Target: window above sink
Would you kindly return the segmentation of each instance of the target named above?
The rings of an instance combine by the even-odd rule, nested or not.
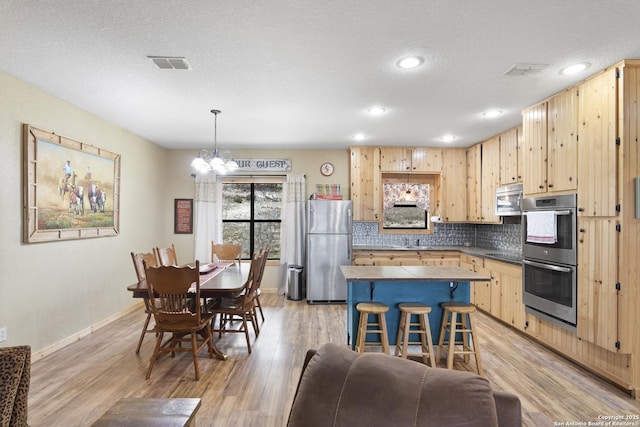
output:
[[[405,232],[418,233],[432,233],[432,227],[430,221],[431,213],[435,211],[435,191],[438,175],[418,174],[382,173],[382,180],[381,208],[382,213],[379,228],[382,232],[391,233],[401,233]]]

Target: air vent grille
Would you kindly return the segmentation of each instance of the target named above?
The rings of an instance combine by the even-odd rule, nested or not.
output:
[[[189,70],[191,69],[189,64],[184,57],[176,57],[154,56],[147,56],[147,58],[151,59],[158,68],[163,69]]]
[[[520,76],[536,74],[540,73],[544,69],[550,65],[548,64],[522,63],[516,63],[503,73],[503,75],[508,76]]]

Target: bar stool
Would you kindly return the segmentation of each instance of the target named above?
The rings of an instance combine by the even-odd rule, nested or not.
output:
[[[367,334],[380,334],[380,341],[379,343],[382,347],[383,353],[389,354],[389,347],[386,322],[385,314],[389,311],[389,307],[383,303],[375,302],[361,302],[356,305],[356,308],[360,314],[358,331],[356,343],[356,351],[362,353],[365,351],[365,345],[378,345],[376,344],[365,344]],[[374,315],[378,317],[378,323],[369,323],[368,320],[369,315]],[[378,329],[368,329],[369,326],[378,327]]]
[[[406,359],[409,354],[414,355],[420,355],[424,364],[427,364],[427,355],[429,359],[432,367],[436,367],[437,363],[433,346],[428,314],[432,311],[431,307],[421,303],[411,302],[401,303],[397,306],[401,311],[395,351],[395,356],[400,356]],[[408,345],[416,345],[421,344],[422,353],[409,353]],[[409,334],[418,334],[421,341],[409,342]],[[411,315],[418,315],[418,322],[411,323]],[[413,326],[419,327],[416,329],[412,329]]]
[[[442,352],[446,343],[448,347],[447,352],[447,369],[453,369],[454,354],[463,354],[465,363],[469,363],[469,355],[474,353],[476,362],[478,375],[483,375],[481,360],[476,335],[472,325],[470,314],[476,311],[476,307],[471,304],[459,302],[447,302],[441,304],[443,311],[438,348],[438,359],[442,358]],[[456,333],[462,334],[462,341],[456,341]],[[445,342],[445,333],[449,332],[449,339]],[[456,345],[460,345],[461,349],[456,351]],[[469,343],[469,333],[471,336],[472,344]],[[458,321],[458,314],[460,314],[460,321]]]

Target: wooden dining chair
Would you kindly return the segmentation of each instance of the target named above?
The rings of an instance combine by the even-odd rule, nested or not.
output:
[[[177,266],[178,264],[175,248],[173,243],[171,247],[165,248],[161,248],[157,247],[153,249],[156,256],[158,265],[163,266]]]
[[[234,333],[244,333],[247,344],[248,353],[252,353],[248,328],[248,322],[252,323],[256,338],[259,333],[259,329],[254,299],[258,284],[259,273],[263,263],[266,263],[266,253],[262,250],[251,262],[250,271],[244,286],[243,292],[240,296],[231,298],[221,298],[217,300],[211,309],[215,316],[220,315],[219,329],[217,330],[220,334],[229,332]],[[236,319],[240,320],[241,324],[236,328],[230,328],[231,321]]]
[[[265,255],[264,253],[264,258],[259,274],[257,288],[254,299],[254,303],[255,307],[259,312],[263,323],[265,319],[260,300],[261,290],[261,286],[264,273],[268,258],[268,254],[270,249],[269,245],[266,245],[264,249]]]
[[[155,362],[162,354],[180,352],[192,352],[195,371],[195,379],[199,381],[198,353],[207,345],[210,358],[214,357],[211,326],[213,315],[205,312],[200,302],[200,287],[199,260],[194,267],[186,267],[166,266],[150,267],[145,264],[145,271],[151,307],[155,322],[155,330],[158,334],[154,351],[145,377],[149,379]],[[164,333],[171,333],[171,337],[163,343]],[[182,347],[182,343],[190,343],[190,347]]]
[[[145,280],[145,268],[143,262],[146,262],[146,265],[150,267],[157,267],[157,258],[154,252],[148,253],[135,253],[131,252],[131,255],[133,262],[138,282]],[[152,312],[149,298],[144,298],[145,312],[147,314],[143,328],[141,332],[136,351],[137,355],[139,352],[146,333],[155,331],[154,328],[149,328],[150,320],[152,316]]]
[[[237,263],[240,267],[240,260],[242,249],[242,245],[234,243],[215,243],[213,240],[211,243],[211,262],[231,262],[233,266]]]

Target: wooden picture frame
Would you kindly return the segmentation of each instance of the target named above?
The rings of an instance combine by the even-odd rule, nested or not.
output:
[[[193,199],[174,199],[174,234],[193,234]]]
[[[113,236],[119,234],[119,224],[120,166],[121,156],[89,144],[62,136],[24,124],[23,129],[23,177],[24,243],[31,243]]]

